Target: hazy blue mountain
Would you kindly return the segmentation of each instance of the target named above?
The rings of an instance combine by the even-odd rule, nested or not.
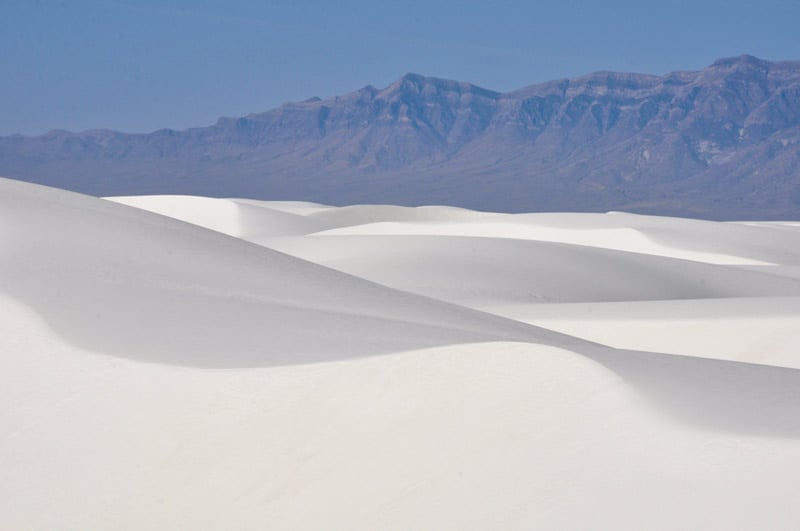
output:
[[[101,195],[174,193],[271,199],[303,199],[335,204],[362,203],[445,204],[500,211],[596,211],[617,210],[714,218],[800,218],[800,62],[769,62],[748,56],[720,60],[698,72],[675,72],[662,76],[605,72],[533,85],[510,93],[498,93],[466,83],[408,74],[382,90],[369,86],[347,95],[321,100],[316,98],[239,118],[222,118],[212,126],[181,131],[161,130],[148,134],[128,134],[105,130],[79,132],[54,131],[37,137],[12,136],[0,138],[0,175]]]

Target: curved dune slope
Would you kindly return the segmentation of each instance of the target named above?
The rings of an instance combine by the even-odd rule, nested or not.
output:
[[[800,230],[795,223],[719,222],[619,213],[595,214],[577,213],[505,214],[481,212],[451,207],[404,207],[385,205],[361,205],[346,207],[328,207],[323,205],[231,199],[216,199],[179,196],[140,196],[109,199],[178,218],[209,228],[253,240],[275,236],[294,236],[304,234],[333,235],[425,235],[478,237],[531,240],[586,246],[723,265],[758,266],[800,266]]]
[[[797,346],[800,312],[798,293],[800,234],[797,223],[751,222],[726,223],[622,214],[544,214],[502,215],[436,207],[414,208],[364,205],[342,208],[262,202],[249,202],[265,210],[295,209],[296,225],[271,232],[272,236],[250,237],[251,241],[392,287],[464,305],[619,348],[771,364],[800,368]],[[141,198],[136,199],[140,207],[154,209],[159,202],[183,203],[184,198]],[[238,215],[241,232],[258,233],[258,222],[249,225]],[[297,237],[311,224],[323,230]],[[208,226],[213,217],[208,215],[198,221]]]
[[[800,280],[770,274],[685,260],[576,245],[504,238],[481,238],[454,236],[352,235],[259,240],[272,248],[364,278],[397,288],[458,303],[476,306],[509,303],[595,302],[791,295],[800,295]]]
[[[330,269],[172,219],[98,199],[2,179],[0,183],[0,241],[6,257],[0,266],[4,292],[38,311],[54,330],[71,342],[98,351],[154,361],[211,366],[244,366],[321,360],[465,342],[514,339],[571,344],[569,338],[531,326],[386,288]]]

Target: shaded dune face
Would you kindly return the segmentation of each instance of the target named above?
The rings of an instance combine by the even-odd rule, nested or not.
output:
[[[701,429],[733,434],[800,439],[800,370],[782,367],[648,352],[625,351],[605,348],[597,349],[589,347],[581,350],[582,354],[614,372],[648,404],[677,421]]]
[[[794,279],[775,276],[766,273],[672,258],[578,245],[507,238],[478,238],[466,236],[427,235],[332,235],[309,241],[307,237],[260,240],[275,249],[386,285],[467,305],[486,303],[543,303],[633,301],[793,295],[800,295],[800,284]]]

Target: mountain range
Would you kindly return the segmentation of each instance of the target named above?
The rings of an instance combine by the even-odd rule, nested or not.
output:
[[[73,132],[55,130],[40,136],[13,135],[0,138],[0,175],[96,195],[181,194],[280,200],[305,200],[337,205],[357,203],[438,204],[506,212],[623,210],[633,212],[717,219],[800,219],[800,61],[770,62],[747,55],[719,60],[703,70],[674,72],[664,75],[605,72],[547,82],[501,94],[468,83],[408,74],[383,89],[368,86],[347,95],[289,103],[269,111],[237,118],[222,118],[210,126],[179,131],[166,129],[147,134],[129,134],[108,130]]]

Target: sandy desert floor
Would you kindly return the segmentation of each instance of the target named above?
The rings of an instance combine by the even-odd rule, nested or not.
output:
[[[100,199],[0,178],[0,529],[649,529],[799,529],[800,520],[800,222],[715,222],[625,214],[493,214],[448,207],[328,206],[306,203],[157,196]]]

